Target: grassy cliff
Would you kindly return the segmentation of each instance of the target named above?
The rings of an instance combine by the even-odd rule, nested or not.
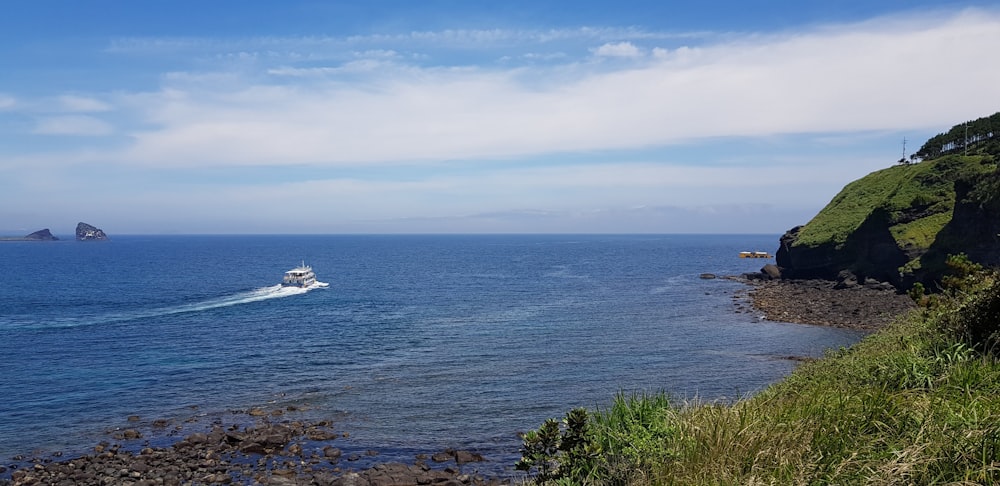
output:
[[[958,146],[951,141],[944,145],[948,150],[930,150],[925,146],[922,150],[936,157],[913,163],[902,163],[872,173],[847,185],[809,222],[786,233],[777,254],[777,263],[784,275],[793,278],[838,278],[845,270],[859,277],[891,282],[901,288],[907,288],[915,282],[932,284],[940,278],[947,253],[966,253],[985,264],[999,264],[1000,253],[990,249],[1000,246],[995,229],[1000,228],[1000,214],[984,208],[996,206],[997,161],[1000,157],[1000,133],[988,131],[975,136],[978,145]],[[1000,121],[1000,114],[981,120]],[[992,125],[985,125],[984,130],[992,130]]]
[[[851,235],[861,227],[875,209],[884,209],[889,215],[889,231],[900,248],[929,248],[935,236],[949,221],[955,204],[955,180],[970,178],[997,170],[991,156],[969,156],[949,155],[941,158],[915,164],[899,165],[872,173],[845,186],[830,203],[800,230],[795,246],[816,246],[830,242],[841,249]]]

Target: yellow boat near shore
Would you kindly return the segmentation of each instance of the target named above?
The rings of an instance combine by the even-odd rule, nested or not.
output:
[[[739,258],[773,258],[768,252],[756,251],[743,251],[739,253]]]

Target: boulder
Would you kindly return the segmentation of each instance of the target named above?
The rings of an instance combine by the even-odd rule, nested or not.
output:
[[[835,289],[843,289],[852,288],[858,285],[858,277],[854,273],[849,270],[843,270],[838,273],[836,281]]]
[[[770,279],[780,279],[782,275],[779,267],[773,264],[767,264],[761,268],[761,273],[766,276]]]
[[[463,464],[473,462],[480,462],[484,461],[483,456],[479,454],[463,450],[455,451],[455,456],[457,464]]]

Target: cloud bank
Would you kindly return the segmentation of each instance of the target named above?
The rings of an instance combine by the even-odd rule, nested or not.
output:
[[[969,10],[946,19],[913,18],[886,19],[795,34],[741,37],[710,46],[642,49],[628,42],[603,44],[593,49],[594,59],[538,67],[424,66],[388,61],[380,53],[367,62],[311,67],[308,82],[288,85],[286,76],[167,81],[161,91],[135,95],[132,103],[146,127],[127,132],[135,143],[122,153],[122,159],[150,165],[203,165],[364,164],[386,162],[518,157],[532,154],[622,149],[673,144],[709,137],[755,137],[779,134],[879,130],[930,126],[981,114],[985,107],[1000,106],[1000,69],[985,61],[1000,42],[1000,17]],[[625,64],[606,65],[597,58],[625,59]],[[462,37],[501,37],[493,32],[477,36],[466,33]]]
[[[898,158],[895,139],[887,153],[861,149],[907,129],[940,131],[955,123],[992,113],[1000,106],[1000,69],[990,62],[1000,41],[1000,13],[988,9],[900,16],[776,33],[655,33],[636,29],[460,30],[357,37],[267,37],[247,39],[119,39],[105,53],[124,58],[163,59],[157,85],[50,94],[35,98],[19,93],[0,93],[0,107],[14,148],[0,158],[8,204],[27,194],[65,194],[75,207],[116,218],[143,232],[138,214],[197,215],[199,223],[177,220],[178,231],[319,231],[603,231],[702,231],[712,223],[736,232],[748,230],[745,213],[783,215],[763,231],[776,231],[804,222],[845,183]],[[59,212],[59,197],[33,207],[31,212]],[[274,201],[309,201],[291,215]],[[763,156],[725,151],[736,140]],[[83,185],[102,198],[74,198]],[[855,150],[849,157],[823,152]],[[263,221],[253,230],[246,221]]]

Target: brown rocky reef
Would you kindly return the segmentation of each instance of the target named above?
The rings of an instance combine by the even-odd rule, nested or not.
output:
[[[269,410],[254,408],[245,413],[254,421],[240,420],[229,424],[221,420],[214,421],[210,428],[191,433],[165,447],[148,443],[154,436],[179,430],[181,426],[170,420],[159,419],[144,427],[137,415],[129,417],[130,427],[113,433],[113,441],[103,441],[94,447],[93,453],[70,459],[34,458],[18,457],[22,465],[0,467],[0,485],[22,486],[55,484],[80,485],[124,485],[145,486],[172,484],[231,484],[365,486],[434,484],[455,486],[512,484],[510,479],[482,476],[476,472],[475,464],[486,460],[474,452],[449,449],[439,453],[418,455],[410,465],[398,462],[377,463],[360,470],[353,470],[344,463],[358,460],[357,455],[344,453],[337,445],[348,434],[335,432],[332,420],[296,420],[286,416],[295,408]]]
[[[899,316],[916,307],[913,301],[906,295],[895,292],[893,288],[883,283],[839,283],[827,280],[752,280],[749,292],[753,308],[769,320],[872,331],[882,328]]]

